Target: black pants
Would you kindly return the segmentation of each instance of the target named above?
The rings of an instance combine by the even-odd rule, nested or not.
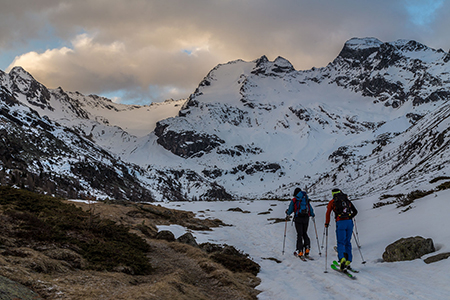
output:
[[[297,233],[297,242],[296,246],[298,251],[302,251],[303,252],[306,248],[310,249],[310,238],[309,238],[307,233],[309,221],[309,217],[307,216],[305,217],[296,217],[294,220]]]

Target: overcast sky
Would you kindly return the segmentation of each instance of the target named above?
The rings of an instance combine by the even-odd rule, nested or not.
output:
[[[207,73],[218,64],[238,59],[252,61],[265,54],[272,61],[279,55],[290,61],[298,71],[325,66],[336,57],[346,41],[353,37],[375,37],[386,43],[400,39],[412,39],[434,48],[450,51],[450,0],[195,0],[0,0],[0,69],[7,72],[14,66],[21,66],[49,88],[61,87],[65,90],[106,96],[117,101],[129,104],[149,104],[153,101],[159,102],[169,98],[179,99],[188,97]]]

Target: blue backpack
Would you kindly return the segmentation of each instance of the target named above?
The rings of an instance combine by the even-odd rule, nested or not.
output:
[[[309,208],[309,199],[305,192],[301,191],[300,193],[295,196],[294,208],[295,216],[304,217],[309,217],[310,213]],[[298,196],[301,194],[301,195],[300,199]]]

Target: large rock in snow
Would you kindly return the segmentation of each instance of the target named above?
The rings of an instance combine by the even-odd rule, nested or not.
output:
[[[383,260],[387,262],[401,261],[412,260],[422,257],[424,255],[435,251],[433,240],[430,238],[426,239],[417,235],[416,237],[402,238],[391,244],[386,247],[385,251],[382,256]]]

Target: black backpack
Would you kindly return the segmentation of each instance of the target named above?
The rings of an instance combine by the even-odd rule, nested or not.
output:
[[[334,200],[335,210],[334,210],[336,217],[343,218],[352,218],[352,215],[353,211],[351,205],[352,207],[352,205],[347,195],[341,192],[340,193],[336,193],[334,196]]]

